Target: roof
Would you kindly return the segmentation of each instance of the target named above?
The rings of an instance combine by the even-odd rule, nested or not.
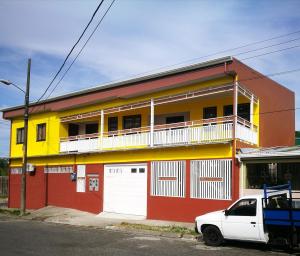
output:
[[[256,149],[254,148],[241,148],[238,156],[243,162],[243,160],[266,159],[273,158],[271,159],[278,158],[299,158],[300,156],[300,146],[294,146],[290,147],[281,147],[261,148]]]
[[[107,83],[85,89],[72,92],[67,94],[61,95],[44,100],[43,100],[38,103],[32,102],[30,106],[38,105],[67,98],[90,93],[104,90],[116,87],[119,87],[135,83],[163,77],[176,74],[199,69],[207,68],[213,66],[219,65],[233,60],[233,57],[229,56],[221,58],[185,66],[179,68],[171,69],[156,73],[154,73],[144,76],[136,77],[126,80],[114,82]],[[24,105],[20,105],[16,106],[2,109],[0,111],[4,112],[19,109],[24,107]]]

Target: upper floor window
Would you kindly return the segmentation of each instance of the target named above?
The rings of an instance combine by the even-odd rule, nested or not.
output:
[[[38,124],[37,127],[37,133],[36,140],[39,141],[45,141],[46,139],[46,123],[41,123],[43,124]]]
[[[207,107],[203,109],[203,118],[205,119],[216,118],[217,116],[217,107],[215,106],[211,107]]]
[[[170,117],[166,117],[166,124],[178,123],[186,121],[184,120],[184,116],[172,116]]]
[[[98,124],[96,123],[92,123],[90,124],[86,124],[85,129],[85,134],[94,134],[99,132],[98,128]]]
[[[79,135],[79,126],[78,124],[74,124],[70,123],[68,127],[68,135],[71,136],[75,136]]]
[[[129,116],[124,116],[123,119],[123,129],[128,129],[137,128],[141,127],[141,115],[133,115]]]
[[[237,109],[238,116],[248,121],[250,121],[250,103],[244,103],[242,104],[238,104]],[[233,115],[233,106],[231,105],[226,105],[225,107],[224,105],[223,112],[224,116],[228,116]]]
[[[108,132],[110,132],[117,131],[118,129],[118,117],[116,116],[112,116],[114,117],[108,117]]]
[[[16,143],[19,144],[23,144],[24,142],[24,128],[17,128],[17,139]]]

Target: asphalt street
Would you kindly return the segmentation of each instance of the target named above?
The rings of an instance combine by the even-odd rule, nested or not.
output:
[[[118,231],[114,230],[106,230],[78,227],[34,221],[30,221],[10,218],[1,216],[0,219],[0,256],[25,256],[29,255],[50,256],[70,255],[74,256],[81,255],[87,255],[91,256],[96,255],[117,255],[128,256],[141,255],[145,256],[150,255],[198,255],[220,255],[224,256],[229,255],[240,255],[247,256],[253,255],[257,256],[262,255],[287,255],[286,253],[278,251],[268,251],[264,246],[253,244],[234,243],[232,242],[221,247],[207,247],[202,242],[172,238],[167,238],[156,236],[144,235],[140,233]]]

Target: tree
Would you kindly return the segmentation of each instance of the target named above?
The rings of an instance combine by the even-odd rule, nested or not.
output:
[[[8,174],[8,159],[6,158],[0,158],[0,176],[7,176]]]

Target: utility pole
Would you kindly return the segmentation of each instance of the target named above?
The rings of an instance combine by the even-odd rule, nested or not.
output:
[[[20,214],[21,216],[25,214],[26,208],[26,183],[27,161],[27,155],[28,133],[28,128],[29,106],[29,102],[30,80],[31,60],[29,57],[28,61],[27,72],[27,78],[26,89],[25,91],[19,86],[8,80],[0,79],[0,83],[2,83],[6,85],[11,85],[13,86],[24,93],[25,97],[24,106],[24,131],[23,152],[22,167],[21,182],[21,189],[20,202],[21,200],[20,207]]]
[[[24,133],[23,154],[22,172],[21,181],[21,195],[20,214],[21,216],[25,215],[26,209],[26,182],[27,162],[27,156],[28,136],[28,127],[29,107],[29,100],[30,80],[31,59],[28,59],[27,76],[27,81],[26,86],[25,97],[24,108],[25,106],[24,113]]]

